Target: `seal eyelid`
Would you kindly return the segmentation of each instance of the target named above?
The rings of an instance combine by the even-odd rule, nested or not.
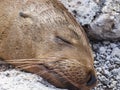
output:
[[[61,44],[61,42],[64,43],[71,45],[72,45],[72,43],[65,39],[59,36],[56,36],[56,37],[55,41]]]

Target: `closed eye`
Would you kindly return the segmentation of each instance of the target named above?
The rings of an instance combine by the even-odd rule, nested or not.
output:
[[[56,36],[55,38],[55,42],[57,42],[59,44],[66,44],[71,45],[73,44],[69,41],[59,36]]]

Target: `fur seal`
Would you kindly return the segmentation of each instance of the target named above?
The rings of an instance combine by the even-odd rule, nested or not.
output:
[[[97,80],[96,77],[95,70],[93,64],[93,57],[92,52],[85,34],[83,29],[77,22],[74,18],[60,2],[56,0],[1,0],[0,3],[0,54],[0,58],[2,58],[4,62],[14,65],[15,67],[41,76],[49,82],[57,87],[62,88],[66,88],[72,90],[89,90],[95,86]]]

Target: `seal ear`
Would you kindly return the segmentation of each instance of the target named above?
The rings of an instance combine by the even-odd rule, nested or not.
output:
[[[31,16],[26,13],[22,12],[20,12],[19,15],[24,18],[27,18]]]

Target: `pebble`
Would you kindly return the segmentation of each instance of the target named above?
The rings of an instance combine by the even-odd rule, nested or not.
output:
[[[96,69],[99,82],[99,84],[92,90],[120,90],[120,45],[119,47],[120,43],[119,41],[114,42],[106,41],[101,42],[103,41],[93,42],[91,41],[92,48],[94,52],[95,56],[95,60],[94,64]]]

